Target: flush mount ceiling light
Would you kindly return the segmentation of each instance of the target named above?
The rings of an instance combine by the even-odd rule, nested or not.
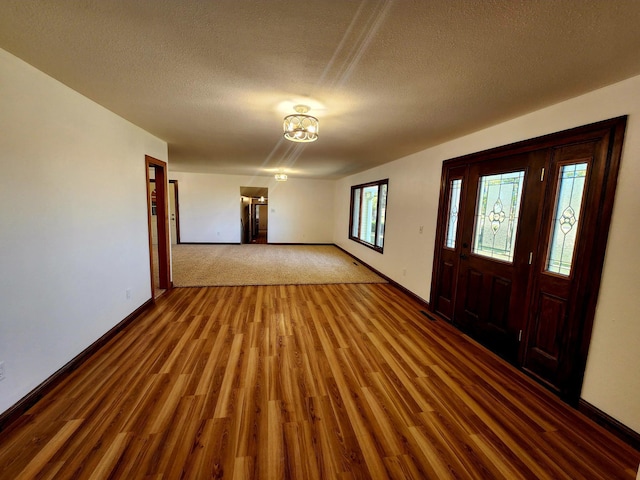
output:
[[[287,174],[281,173],[276,173],[275,176],[275,180],[278,181],[287,181]]]
[[[318,139],[319,124],[318,119],[312,116],[305,114],[310,110],[308,106],[302,105],[296,105],[294,108],[297,113],[295,114],[286,116],[283,123],[284,137],[290,141],[299,142],[312,142]]]

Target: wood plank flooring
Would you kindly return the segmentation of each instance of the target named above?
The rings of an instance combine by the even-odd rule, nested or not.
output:
[[[388,284],[355,284],[173,289],[160,298],[154,308],[127,328],[0,435],[0,479],[60,478],[188,479],[217,478],[272,479],[447,478],[498,479],[596,479],[635,478],[640,455],[444,322],[433,322],[420,314],[420,306]]]

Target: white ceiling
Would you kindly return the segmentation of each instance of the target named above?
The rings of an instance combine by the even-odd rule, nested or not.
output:
[[[320,0],[313,2],[286,0],[64,0],[0,0],[0,46],[93,100],[168,142],[171,170],[266,176],[282,168],[290,177],[337,178],[381,164],[428,147],[640,73],[640,0]],[[298,103],[308,104],[320,122],[320,140],[311,144],[295,144],[282,139],[282,118]]]

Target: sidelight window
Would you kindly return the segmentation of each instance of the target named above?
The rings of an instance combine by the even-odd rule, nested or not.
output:
[[[455,179],[450,182],[450,188],[447,221],[447,228],[445,238],[445,246],[448,248],[455,249],[458,224],[458,217],[460,202],[462,179]]]
[[[350,235],[350,239],[363,244],[380,252],[383,250],[387,195],[388,187],[388,179],[361,185],[352,186],[351,190]]]
[[[574,254],[578,228],[578,223],[583,201],[587,167],[587,162],[577,164],[565,165],[560,168],[554,214],[552,220],[552,225],[549,242],[549,251],[546,266],[546,271],[566,276],[570,276]]]

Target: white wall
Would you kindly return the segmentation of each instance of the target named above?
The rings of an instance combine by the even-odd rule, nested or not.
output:
[[[629,115],[619,179],[600,292],[582,394],[582,398],[634,430],[640,432],[640,306],[637,300],[640,286],[640,150],[640,76],[555,105],[412,155],[369,171],[340,180],[336,189],[336,215],[334,228],[334,242],[343,247],[424,299],[429,299],[441,164],[447,159],[623,115]],[[389,192],[384,255],[379,254],[348,239],[349,186],[389,177]],[[425,226],[424,234],[418,234],[420,224]],[[401,271],[406,268],[406,277]]]
[[[209,243],[240,243],[240,215],[239,206],[241,202],[240,186],[269,187],[268,199],[268,241],[272,243],[333,243],[334,181],[289,178],[288,182],[276,182],[273,177],[257,177],[179,172],[170,171],[169,178],[178,180],[180,196],[180,229],[182,242]]]
[[[268,241],[274,243],[333,243],[333,237],[334,197],[335,181],[299,179],[289,177],[288,181],[284,182],[273,181],[269,189],[269,220]]]
[[[430,276],[432,266],[434,237],[440,179],[441,163],[434,161],[425,161],[417,154],[338,181],[336,191],[336,213],[334,225],[334,243],[343,248],[422,298],[428,300]],[[350,187],[355,185],[389,178],[383,255],[348,238],[349,225]],[[420,226],[424,227],[420,234]]]
[[[5,362],[6,379],[0,382],[0,412],[5,411],[151,297],[150,284],[146,197],[145,154],[167,160],[166,144],[4,51],[0,50],[0,192],[0,360]],[[131,299],[126,298],[126,289],[131,289]]]

